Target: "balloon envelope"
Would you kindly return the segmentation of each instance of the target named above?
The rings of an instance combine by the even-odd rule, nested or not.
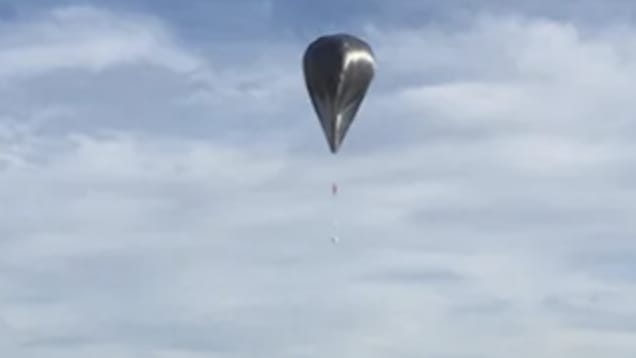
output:
[[[303,60],[303,67],[305,78],[305,83],[314,108],[317,114],[332,153],[337,153],[364,98],[374,76],[375,62],[373,53],[369,45],[359,38],[346,34],[337,34],[320,37],[310,44],[306,50]]]

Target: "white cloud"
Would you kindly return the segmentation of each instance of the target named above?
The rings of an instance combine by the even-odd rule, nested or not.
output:
[[[434,27],[396,32],[369,31],[380,62],[377,81],[339,156],[331,158],[304,92],[296,50],[302,51],[301,43],[251,44],[261,53],[240,63],[207,61],[203,50],[191,50],[170,34],[170,29],[156,19],[73,7],[22,24],[3,24],[12,30],[0,36],[0,75],[4,81],[0,103],[0,337],[0,351],[14,357],[136,356],[177,357],[317,356],[498,357],[597,357],[599,351],[617,358],[632,351],[634,280],[630,263],[608,272],[607,263],[616,252],[633,253],[632,159],[628,134],[633,122],[630,101],[635,31],[629,27],[586,36],[571,24],[489,16],[462,30],[447,33]],[[337,178],[342,190],[336,204],[329,198],[329,183]],[[336,247],[329,243],[334,218],[343,241]],[[585,257],[599,258],[593,265]]]
[[[166,28],[148,18],[117,13],[110,13],[86,7],[72,7],[52,11],[44,19],[38,18],[26,23],[16,25],[12,23],[4,24],[4,30],[0,40],[4,48],[0,56],[0,77],[29,76],[41,75],[50,71],[69,69],[77,69],[99,71],[112,66],[141,63],[164,67],[174,71],[186,72],[195,70],[200,64],[200,59],[180,49]]]

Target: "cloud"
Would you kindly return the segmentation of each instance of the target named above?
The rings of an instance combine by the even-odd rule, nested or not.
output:
[[[108,67],[142,62],[168,68],[175,71],[186,72],[197,68],[197,59],[178,49],[171,42],[169,33],[149,20],[139,16],[129,18],[116,14],[111,14],[84,7],[70,7],[52,11],[44,20],[36,19],[24,24],[5,23],[3,27],[14,31],[6,32],[2,39],[5,46],[0,57],[1,77],[21,75],[21,76],[40,75],[52,70],[79,69],[98,71]]]
[[[291,356],[507,357],[512,351],[523,357],[596,357],[600,351],[616,358],[634,351],[628,319],[633,316],[632,243],[631,99],[636,31],[627,25],[589,32],[575,24],[517,16],[476,16],[470,27],[452,29],[432,23],[420,28],[368,27],[365,34],[379,56],[379,75],[339,156],[331,158],[304,91],[298,60],[306,39],[283,37],[266,44],[250,39],[232,45],[231,53],[249,53],[253,56],[227,58],[223,42],[210,47],[184,41],[162,19],[89,7],[66,7],[31,18],[5,22],[0,41],[0,251],[0,351],[14,357],[65,356],[247,357],[256,355]],[[329,184],[336,179],[342,191],[335,202],[329,195]],[[336,247],[328,241],[334,231],[343,239]]]

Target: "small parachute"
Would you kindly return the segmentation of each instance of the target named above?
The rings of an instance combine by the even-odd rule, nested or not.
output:
[[[319,119],[330,149],[333,154],[337,153],[353,121],[373,79],[375,70],[375,61],[373,53],[369,45],[359,38],[346,34],[335,34],[320,37],[310,44],[306,50],[303,59],[303,67],[305,78],[305,83],[315,111]]]

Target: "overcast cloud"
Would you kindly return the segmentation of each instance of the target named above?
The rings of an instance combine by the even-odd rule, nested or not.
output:
[[[335,1],[306,7],[296,0],[262,1],[158,1],[30,2],[0,0],[0,354],[4,357],[157,357],[305,357],[560,358],[633,357],[636,350],[636,141],[636,27],[631,19],[636,7],[625,2],[564,1],[557,5],[550,2],[459,1],[447,6],[431,1]],[[353,31],[373,44],[378,61],[377,78],[338,156],[331,155],[308,100],[300,70],[301,51],[319,33]],[[339,245],[330,245],[333,219],[338,218]],[[337,204],[328,196],[333,179],[341,185]]]

